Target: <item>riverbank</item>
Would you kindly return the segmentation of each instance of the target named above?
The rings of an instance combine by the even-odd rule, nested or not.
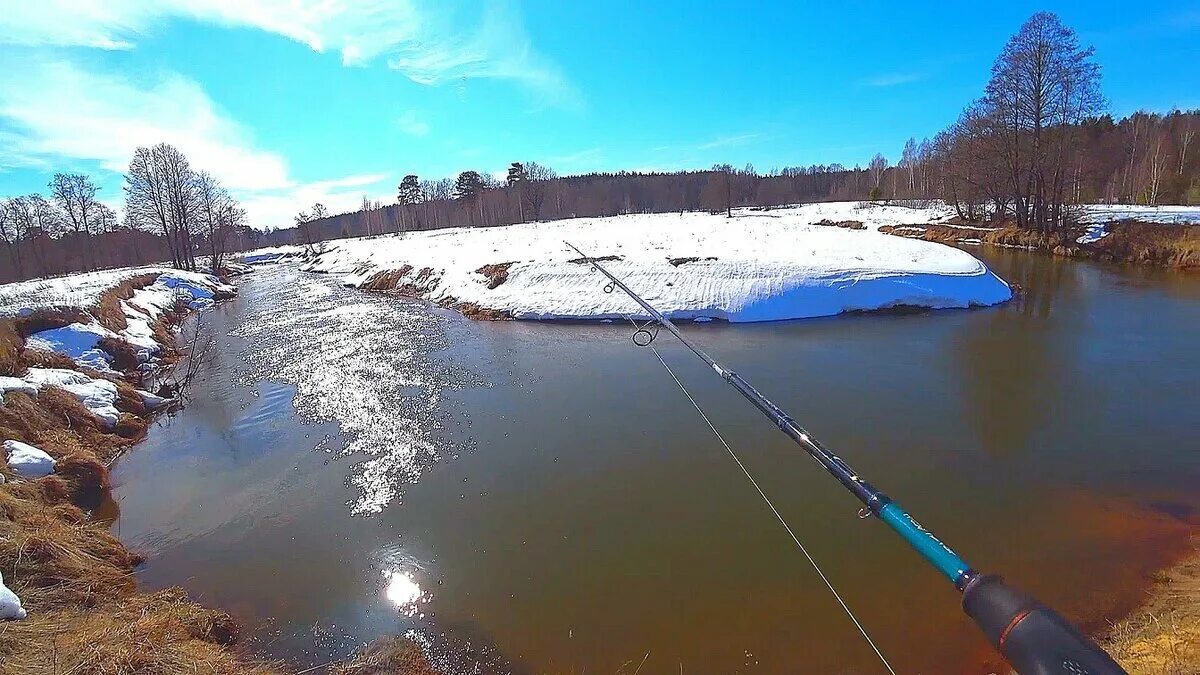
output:
[[[1009,223],[993,227],[984,227],[968,224],[938,223],[882,226],[878,231],[898,236],[952,244],[986,244],[1020,247],[1064,257],[1087,258],[1105,261],[1186,270],[1200,270],[1200,224],[1168,224],[1129,219],[1095,226],[1083,232],[1049,234],[1021,229]]]
[[[169,405],[167,400],[140,389],[151,371],[168,365],[181,356],[172,331],[192,310],[237,292],[214,277],[140,268],[8,285],[3,294],[5,316],[0,317],[0,439],[8,443],[8,462],[0,464],[0,516],[6,523],[0,542],[0,574],[14,596],[7,599],[8,620],[0,625],[0,673],[63,672],[160,672],[273,673],[275,669],[236,652],[237,626],[227,613],[196,604],[178,587],[151,593],[139,591],[134,574],[143,559],[112,535],[101,515],[112,486],[108,466],[143,437],[154,415]],[[14,446],[44,461],[41,469],[14,462]]]
[[[1102,646],[1132,675],[1188,675],[1200,673],[1200,535],[1192,541],[1192,552],[1179,562],[1155,575],[1144,604],[1113,627],[1102,641]]]

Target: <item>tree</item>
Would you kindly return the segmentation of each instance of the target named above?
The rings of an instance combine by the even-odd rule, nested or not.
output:
[[[507,184],[510,189],[515,192],[518,209],[518,222],[524,222],[524,190],[528,180],[528,175],[525,168],[521,162],[513,162],[508,169],[507,180]]]
[[[712,213],[724,210],[728,219],[732,217],[732,181],[733,167],[729,164],[715,164],[712,168],[708,179],[705,184],[701,199]]]
[[[906,171],[908,192],[910,198],[915,193],[916,183],[916,167],[918,159],[918,149],[914,138],[910,137],[906,143],[903,150],[900,165]]]
[[[875,191],[871,197],[873,200],[879,198],[883,176],[888,166],[888,161],[881,153],[877,153],[870,162],[868,168]]]
[[[125,179],[125,209],[127,222],[131,227],[160,233],[166,241],[173,263],[177,268],[195,269],[194,233],[199,205],[196,176],[182,152],[167,143],[160,143],[150,148],[140,147],[136,149]]]
[[[1063,225],[1067,161],[1078,149],[1076,126],[1082,121],[1099,113],[1104,104],[1099,87],[1100,68],[1093,60],[1093,48],[1081,48],[1073,30],[1063,25],[1055,14],[1040,11],[1029,18],[1007,43],[994,64],[982,103],[988,116],[996,122],[1000,139],[999,156],[1006,168],[1006,193],[1011,195],[1018,226],[1046,231]]]
[[[524,174],[523,197],[526,207],[524,213],[528,214],[535,222],[540,219],[548,187],[551,182],[558,177],[552,169],[532,161],[523,163]]]
[[[75,174],[55,173],[49,185],[52,198],[66,215],[68,223],[75,234],[85,240],[79,243],[88,269],[95,269],[93,246],[90,241],[90,236],[98,224],[98,203],[95,198],[98,188],[90,178],[83,174]]]
[[[27,234],[28,218],[28,206],[24,197],[18,197],[0,202],[0,238],[3,242],[11,262],[19,278],[24,277],[23,262],[21,254],[20,244]]]
[[[235,231],[244,222],[245,212],[228,192],[211,174],[202,171],[196,174],[196,192],[198,200],[198,215],[203,237],[207,244],[209,255],[210,268],[214,274],[220,272],[228,241]]]
[[[479,224],[483,225],[482,195],[485,189],[485,180],[478,172],[471,170],[461,172],[455,182],[453,191],[455,199],[465,204],[475,203],[478,207],[479,219]]]
[[[412,211],[415,206],[423,201],[424,195],[421,182],[416,175],[410,174],[403,177],[398,189],[397,201],[400,206],[400,230],[406,229],[404,219],[405,211]]]

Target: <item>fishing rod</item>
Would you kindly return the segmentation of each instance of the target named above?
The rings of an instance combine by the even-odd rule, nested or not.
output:
[[[858,516],[865,518],[873,515],[885,523],[928,562],[950,580],[962,595],[962,607],[981,629],[989,641],[1021,675],[1128,675],[1106,653],[1062,616],[1031,596],[1007,584],[999,575],[979,573],[945,544],[923,527],[896,502],[857,474],[839,457],[827,449],[785,412],[736,373],[717,362],[683,336],[672,322],[594,259],[569,242],[564,242],[610,281],[603,289],[607,294],[618,288],[638,304],[651,319],[639,325],[635,322],[634,344],[648,347],[657,336],[659,328],[664,328],[775,424],[863,504]]]

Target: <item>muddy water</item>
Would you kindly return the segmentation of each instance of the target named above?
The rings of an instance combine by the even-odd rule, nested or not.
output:
[[[409,632],[459,672],[614,673],[685,673],[883,672],[879,664],[806,562],[649,352],[632,347],[625,326],[474,323],[418,303],[343,290],[335,280],[276,268],[242,279],[242,297],[205,316],[220,346],[187,410],[161,423],[117,468],[120,537],[150,556],[140,578],[149,588],[180,584],[202,600],[230,610],[247,624],[252,649],[305,668],[325,663],[380,635]],[[1199,388],[1200,279],[1059,260],[1016,251],[974,251],[1026,291],[1024,300],[995,309],[690,328],[689,335],[756,384],[982,570],[999,571],[1093,627],[1135,603],[1148,573],[1180,550],[1200,508]],[[675,344],[657,343],[900,672],[981,672],[989,651],[957,608],[958,594],[876,521],[856,519],[853,499]]]

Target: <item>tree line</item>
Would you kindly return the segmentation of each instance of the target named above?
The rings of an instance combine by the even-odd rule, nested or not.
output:
[[[66,273],[165,261],[181,269],[220,269],[227,251],[257,245],[261,233],[248,227],[244,210],[216,178],[207,172],[193,169],[182,152],[164,142],[151,147],[137,147],[124,178],[124,220],[98,199],[99,187],[89,175],[78,173],[56,173],[48,184],[46,194],[35,193],[0,199],[0,237],[8,264],[0,268],[0,282]]]
[[[733,216],[734,207],[762,208],[820,201],[870,200],[920,206],[939,199],[953,206],[964,220],[1001,219],[1023,227],[1047,232],[1073,226],[1077,205],[1096,202],[1139,204],[1200,204],[1200,151],[1196,150],[1200,111],[1139,112],[1118,120],[1106,113],[1093,51],[1051,13],[1037,13],[1022,25],[996,58],[988,85],[949,128],[925,140],[908,139],[893,162],[879,152],[864,166],[823,165],[791,166],[761,171],[750,165],[718,164],[703,170],[664,172],[623,172],[560,176],[547,165],[531,161],[513,162],[503,177],[469,169],[452,178],[425,179],[415,174],[404,175],[390,204],[364,198],[354,212],[333,214],[321,203],[297,213],[292,227],[268,231],[248,228],[243,211],[209,174],[192,169],[180,150],[164,144],[136,150],[126,177],[124,221],[95,198],[96,186],[86,175],[55,174],[47,195],[26,195],[0,201],[0,231],[10,265],[0,269],[0,281],[73,271],[167,260],[180,267],[196,267],[198,254],[219,259],[225,250],[460,226],[488,227],[531,221],[641,213],[705,211]]]

